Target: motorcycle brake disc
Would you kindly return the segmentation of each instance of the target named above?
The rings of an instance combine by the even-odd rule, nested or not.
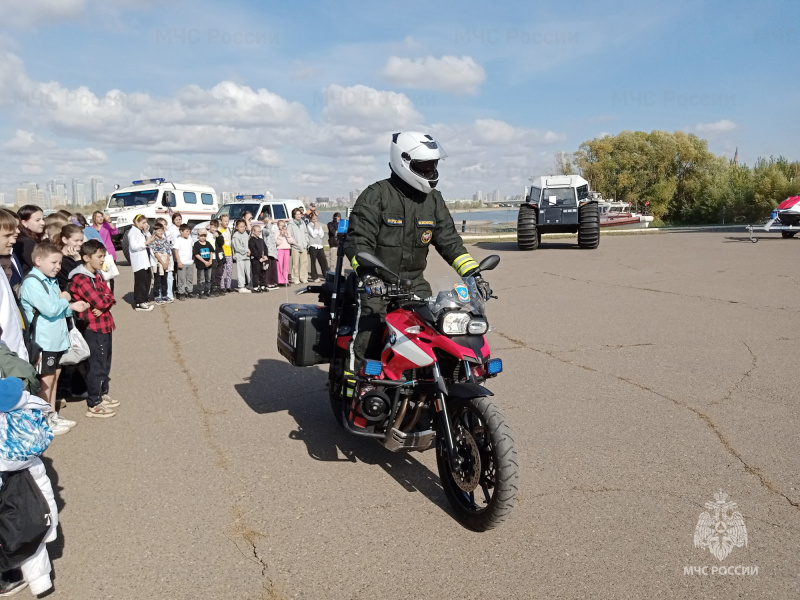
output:
[[[479,451],[476,443],[471,433],[467,429],[460,428],[457,435],[456,442],[459,454],[462,458],[466,459],[458,469],[452,470],[453,480],[458,487],[463,491],[469,493],[473,491],[479,484],[481,472],[481,460]]]

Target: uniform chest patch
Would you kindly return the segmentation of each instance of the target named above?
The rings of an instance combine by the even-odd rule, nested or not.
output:
[[[432,238],[432,232],[431,230],[427,230],[425,231],[424,231],[421,237],[421,241],[425,244],[431,243],[430,242]]]
[[[384,216],[384,221],[387,225],[392,226],[403,226],[404,222],[403,218],[397,217]]]
[[[420,227],[434,227],[434,221],[432,220],[426,220],[418,219],[417,222],[417,226]]]

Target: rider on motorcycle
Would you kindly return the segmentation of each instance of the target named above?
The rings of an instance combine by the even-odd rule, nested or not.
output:
[[[447,155],[431,135],[415,132],[394,133],[390,146],[391,177],[372,184],[360,194],[350,215],[349,228],[344,250],[368,297],[364,300],[359,293],[359,308],[346,376],[359,371],[367,357],[378,357],[381,349],[382,323],[387,311],[387,302],[381,297],[385,290],[384,283],[373,270],[358,265],[355,255],[365,250],[375,255],[402,279],[412,281],[412,291],[424,299],[431,295],[431,287],[423,277],[430,245],[463,277],[474,273],[479,265],[466,250],[441,193],[435,189],[439,178],[437,163]],[[485,296],[492,292],[485,281],[479,280],[478,285]]]

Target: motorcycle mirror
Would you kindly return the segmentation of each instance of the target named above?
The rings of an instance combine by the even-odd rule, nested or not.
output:
[[[378,257],[368,252],[363,251],[356,254],[355,258],[359,266],[362,266],[376,269],[380,269],[393,276],[394,279],[399,279],[399,276],[390,270],[388,268]]]
[[[485,271],[494,269],[498,265],[500,261],[500,257],[497,255],[490,255],[485,258],[479,263],[479,267],[481,271]]]

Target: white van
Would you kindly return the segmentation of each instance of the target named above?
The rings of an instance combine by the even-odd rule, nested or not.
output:
[[[263,194],[248,195],[237,195],[234,202],[224,204],[212,218],[219,218],[224,215],[229,215],[229,228],[233,228],[237,219],[245,212],[249,212],[254,216],[251,225],[263,225],[264,218],[269,215],[274,221],[281,220],[291,220],[291,213],[295,208],[299,208],[305,212],[305,207],[302,201],[294,199],[278,199],[266,200]],[[208,228],[210,219],[193,227],[192,234],[192,239],[196,240],[200,228]]]
[[[183,217],[183,222],[193,226],[210,218],[217,212],[219,206],[217,193],[213,188],[205,185],[176,183],[168,182],[161,178],[134,181],[131,186],[117,189],[109,198],[105,212],[110,218],[111,223],[120,231],[114,240],[116,246],[121,246],[127,255],[126,233],[130,228],[136,215],[142,214],[147,218],[151,228],[156,218],[162,217],[170,221],[170,212],[180,212]]]

